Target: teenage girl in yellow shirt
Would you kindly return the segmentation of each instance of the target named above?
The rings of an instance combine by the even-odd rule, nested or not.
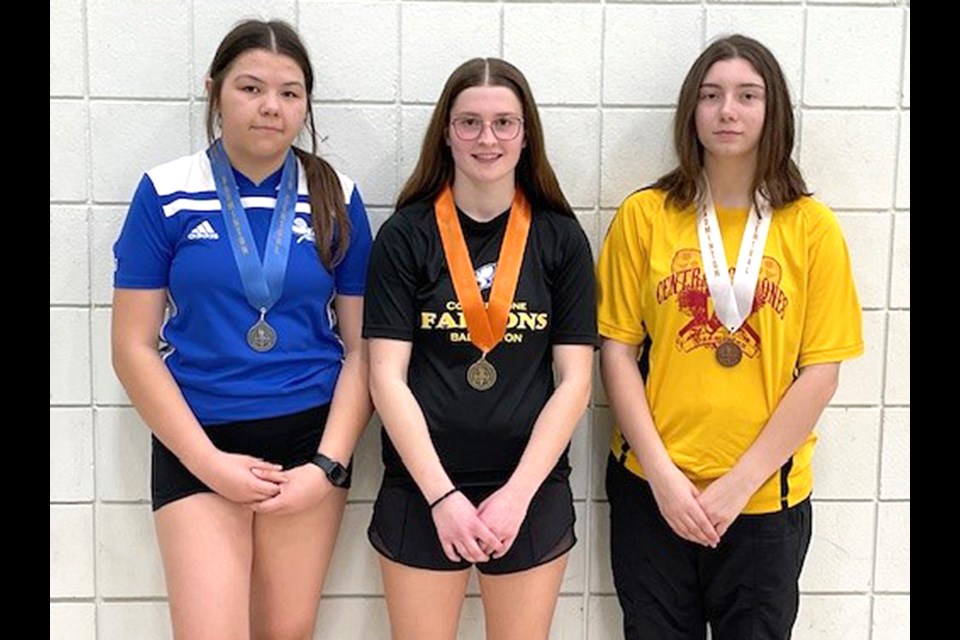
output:
[[[844,239],[834,214],[811,196],[791,156],[795,127],[787,83],[774,56],[760,42],[737,35],[713,42],[694,63],[682,85],[675,118],[674,137],[679,165],[652,185],[629,196],[620,207],[606,237],[598,266],[600,297],[598,318],[603,379],[617,423],[607,470],[613,571],[627,639],[704,640],[708,623],[714,640],[789,638],[798,610],[798,580],[810,539],[814,426],[837,387],[840,362],[863,353],[861,314]]]

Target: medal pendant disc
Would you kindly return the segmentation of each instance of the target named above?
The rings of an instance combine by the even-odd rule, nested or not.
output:
[[[493,387],[497,379],[497,373],[493,365],[484,359],[481,359],[471,365],[467,371],[467,383],[474,389],[478,391],[486,391]]]
[[[730,340],[724,340],[717,348],[715,354],[717,360],[719,364],[725,367],[734,367],[739,363],[742,357],[742,351],[737,344]]]
[[[265,352],[270,350],[275,346],[277,339],[277,335],[274,329],[263,320],[260,320],[247,331],[247,341],[249,346],[257,352]]]

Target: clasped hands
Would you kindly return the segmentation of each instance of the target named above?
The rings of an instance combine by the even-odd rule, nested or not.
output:
[[[254,512],[268,514],[288,514],[301,511],[319,503],[330,493],[332,486],[323,471],[314,464],[305,464],[285,470],[281,465],[268,462],[252,456],[218,451],[204,461],[203,467],[196,475],[218,494],[234,502],[245,505]]]
[[[677,535],[689,541],[713,548],[717,547],[722,537],[740,514],[753,494],[755,489],[730,472],[716,479],[701,492],[678,468],[674,468],[650,484],[660,511],[667,523]]]
[[[480,563],[504,556],[512,546],[527,512],[531,498],[523,496],[506,484],[490,495],[478,506],[474,506],[467,497],[458,491],[444,500],[432,510],[432,515],[443,550],[447,558],[453,562],[467,561],[474,563]]]

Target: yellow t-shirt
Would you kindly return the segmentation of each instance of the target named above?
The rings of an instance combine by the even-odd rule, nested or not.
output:
[[[672,460],[701,490],[729,470],[756,439],[794,379],[799,367],[842,360],[863,354],[861,310],[853,281],[848,251],[837,220],[830,209],[811,197],[803,197],[774,212],[761,266],[752,313],[732,337],[744,354],[738,366],[723,368],[715,359],[716,346],[730,335],[716,316],[703,272],[694,206],[682,211],[665,206],[665,191],[648,189],[629,196],[620,207],[607,234],[598,263],[599,297],[598,323],[601,336],[637,346],[650,336],[650,370],[646,380],[646,393],[656,427]],[[744,513],[769,513],[804,500],[812,491],[812,455],[817,436],[813,431],[784,468],[764,483],[747,504]],[[735,265],[749,210],[716,208],[728,265]],[[611,449],[630,471],[645,476],[637,460],[617,427]]]

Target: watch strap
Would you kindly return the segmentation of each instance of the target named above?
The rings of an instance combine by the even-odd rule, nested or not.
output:
[[[321,453],[317,453],[310,461],[320,468],[327,476],[332,485],[339,487],[343,487],[349,483],[351,474],[349,468]]]

